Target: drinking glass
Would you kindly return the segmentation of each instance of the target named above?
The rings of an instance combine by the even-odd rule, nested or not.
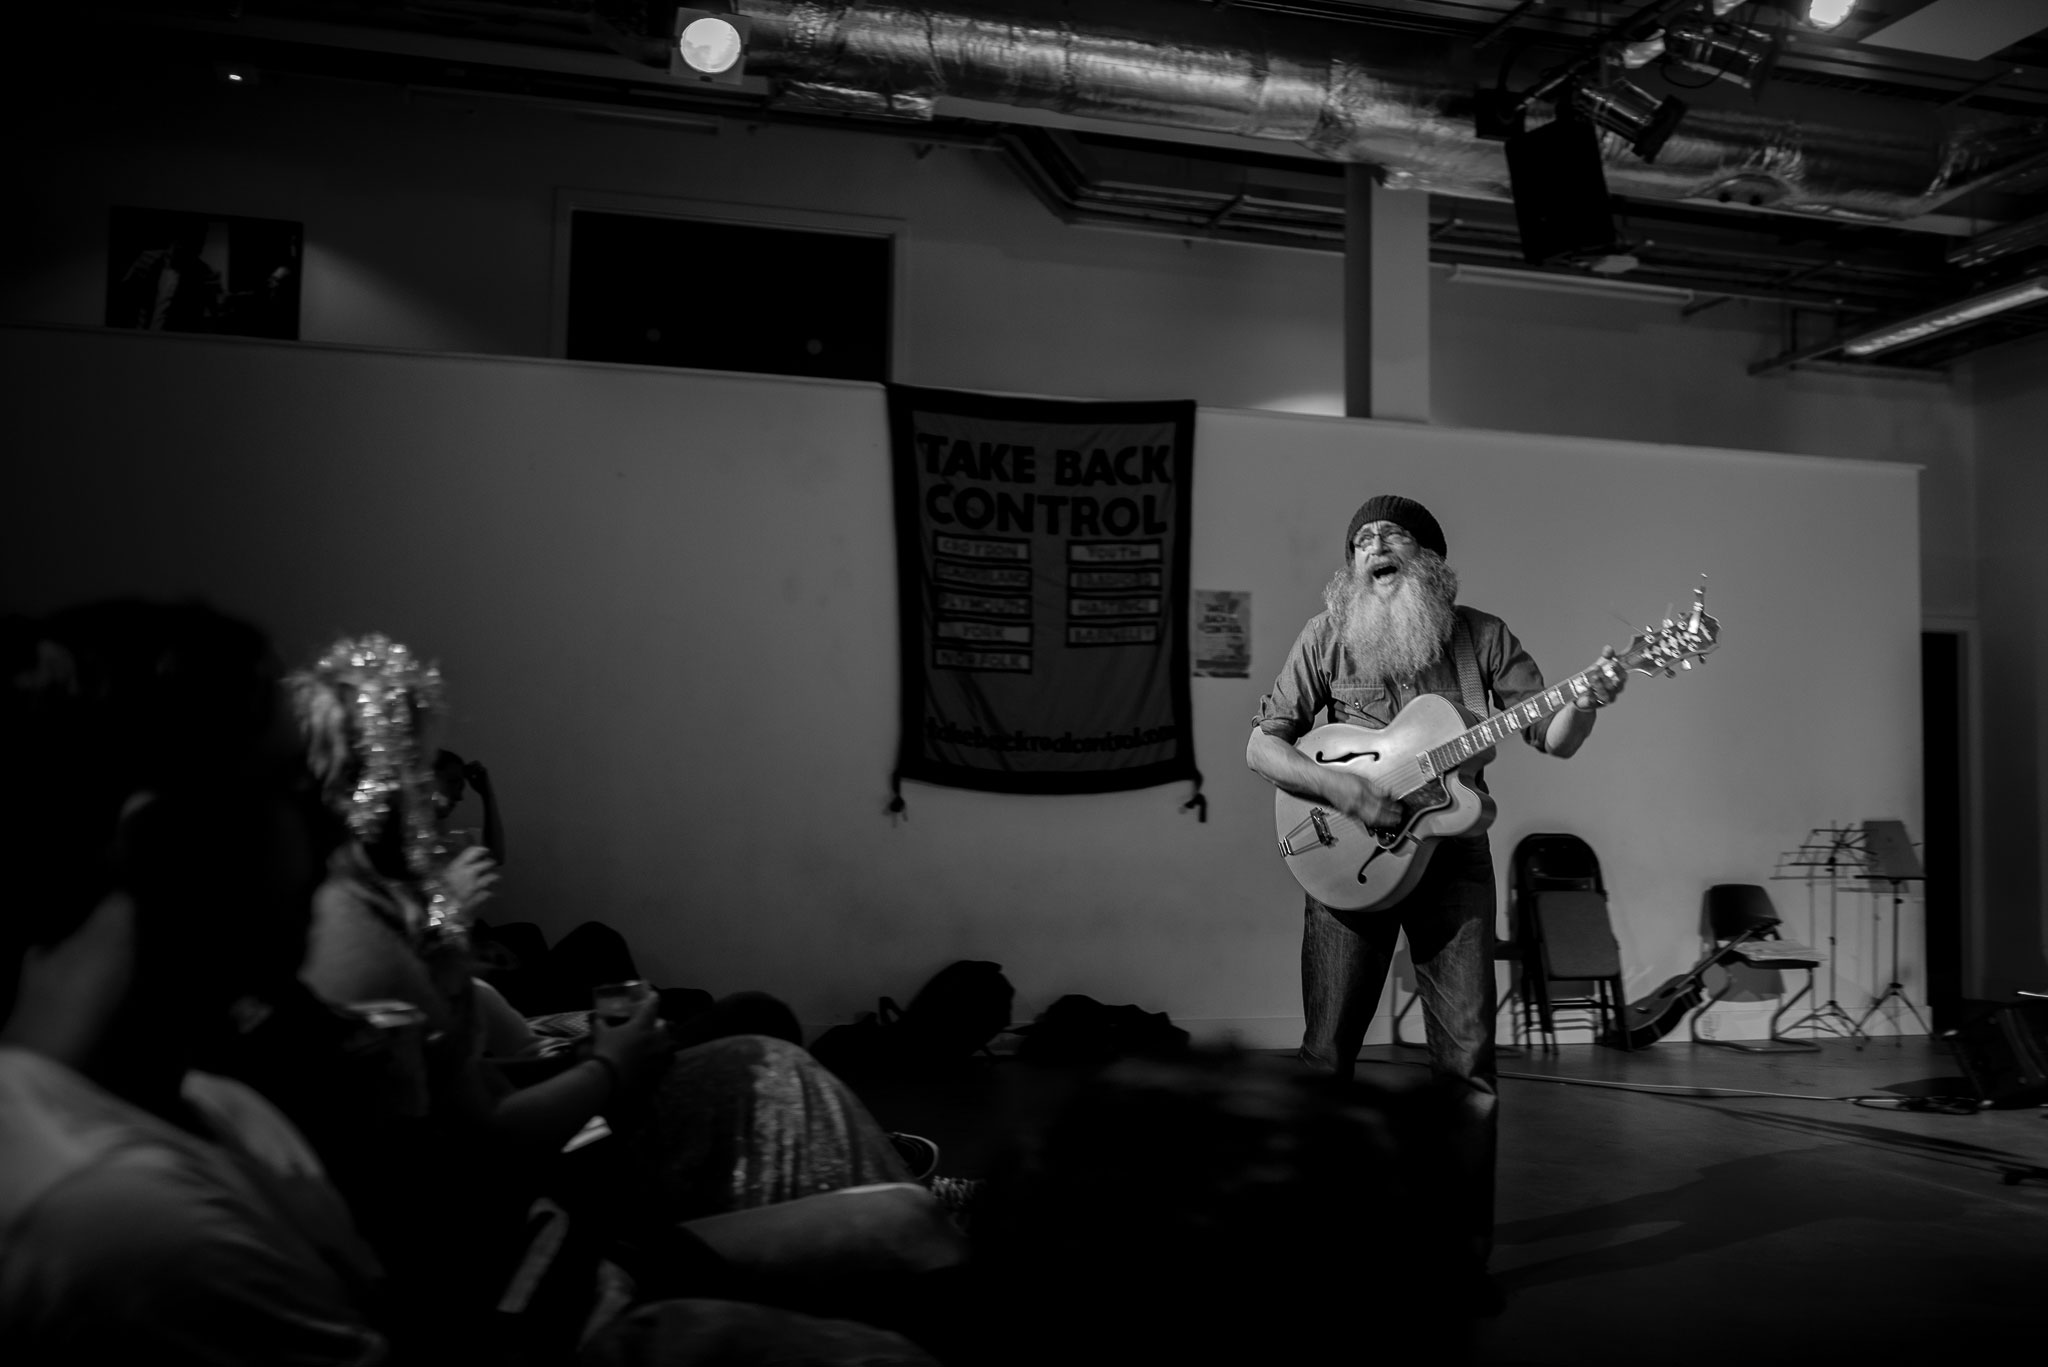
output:
[[[594,1011],[597,1018],[614,1027],[625,1023],[642,1003],[654,995],[654,988],[645,980],[630,980],[622,982],[600,985],[593,989]]]

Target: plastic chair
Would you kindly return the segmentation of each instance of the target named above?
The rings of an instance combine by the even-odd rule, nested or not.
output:
[[[1539,936],[1540,982],[1545,1008],[1543,1030],[1550,1048],[1556,1047],[1554,1012],[1559,1007],[1584,1008],[1593,1011],[1598,1039],[1629,1049],[1629,1033],[1621,1028],[1623,997],[1623,969],[1604,894],[1590,890],[1538,891],[1531,900],[1530,928]],[[1567,998],[1552,997],[1549,985],[1562,981],[1588,983],[1589,995]]]
[[[1782,939],[1777,930],[1781,920],[1765,888],[1754,884],[1718,884],[1708,887],[1703,899],[1709,932],[1730,961],[1762,969],[1804,969],[1809,973],[1806,985],[1797,993],[1781,1002],[1771,1016],[1765,1042],[1702,1039],[1697,1028],[1700,1017],[1730,994],[1737,984],[1733,975],[1689,1017],[1689,1033],[1693,1042],[1745,1052],[1818,1052],[1819,1043],[1779,1035],[1778,1022],[1790,1008],[1813,991],[1816,970],[1824,960],[1819,950]]]

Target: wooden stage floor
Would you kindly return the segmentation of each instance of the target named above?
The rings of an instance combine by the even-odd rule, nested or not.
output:
[[[1581,1084],[1607,1082],[1877,1098],[1970,1092],[1945,1045],[1914,1036],[1885,1037],[1861,1047],[1830,1039],[1819,1053],[1753,1054],[1667,1041],[1630,1055],[1590,1045],[1502,1059],[1502,1070],[1550,1080],[1504,1079],[1495,1269],[1510,1298],[1503,1316],[1482,1326],[1477,1361],[1494,1364],[1887,1363],[2040,1357],[2048,1319],[2048,1112],[2038,1108],[1948,1115],[1817,1100],[1654,1094]]]
[[[1969,1094],[1946,1047],[1923,1036],[1884,1037],[1863,1047],[1828,1039],[1819,1053],[1751,1054],[1668,1040],[1631,1054],[1591,1045],[1502,1055],[1502,1127],[1494,1269],[1509,1299],[1501,1316],[1481,1324],[1474,1361],[1488,1365],[1877,1364],[2039,1358],[2048,1335],[2048,1109],[1982,1110],[1960,1115],[1885,1108],[1899,1097]],[[1006,1131],[1041,1102],[1026,1066],[1003,1061],[938,1089],[900,1082],[859,1088],[884,1126],[927,1134],[943,1146],[942,1174],[977,1177]],[[1417,1075],[1421,1050],[1377,1045],[1362,1055],[1360,1077],[1392,1086]],[[1367,1362],[1378,1306],[1368,1286],[1353,1309]],[[1780,1097],[1701,1096],[1699,1087],[1782,1093]],[[1662,1094],[1594,1083],[1677,1088]],[[1832,1099],[1852,1096],[1882,1098],[1873,1106]]]

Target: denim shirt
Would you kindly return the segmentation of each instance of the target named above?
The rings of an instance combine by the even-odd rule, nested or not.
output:
[[[1380,729],[1420,693],[1436,693],[1463,705],[1455,659],[1448,646],[1440,657],[1416,675],[1392,680],[1364,673],[1325,610],[1306,623],[1269,692],[1263,696],[1253,722],[1257,728],[1293,744],[1318,724],[1317,715],[1327,711],[1327,720]],[[1503,710],[1546,688],[1541,670],[1500,618],[1460,604],[1455,610],[1471,632],[1483,687],[1496,710]],[[1522,728],[1524,739],[1537,750],[1544,750],[1548,720]]]

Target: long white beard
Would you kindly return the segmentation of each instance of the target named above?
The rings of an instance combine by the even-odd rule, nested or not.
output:
[[[1419,547],[1407,559],[1392,591],[1381,591],[1369,575],[1350,566],[1340,569],[1324,590],[1325,603],[1343,640],[1366,673],[1390,680],[1411,676],[1441,658],[1452,633],[1458,584],[1456,573],[1441,556]]]

